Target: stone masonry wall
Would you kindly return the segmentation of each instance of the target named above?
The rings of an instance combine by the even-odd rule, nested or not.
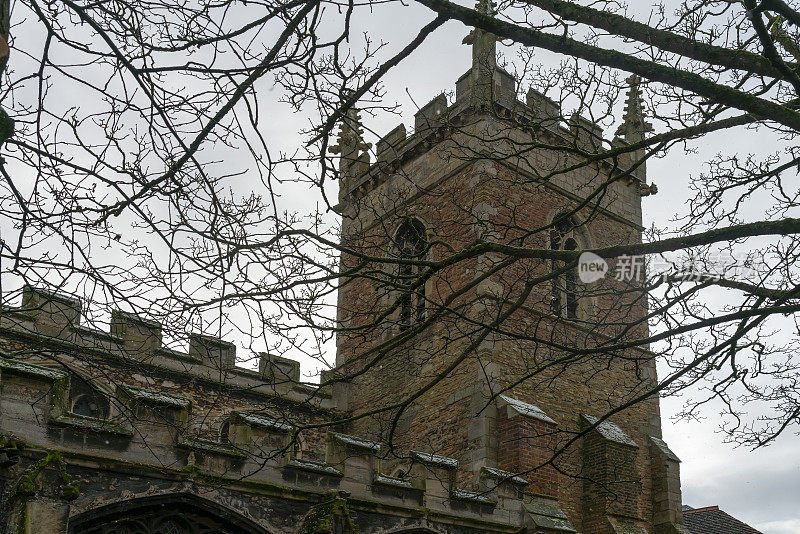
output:
[[[585,327],[578,323],[554,321],[549,308],[551,284],[540,283],[526,300],[525,305],[504,323],[511,334],[494,333],[474,346],[475,333],[456,320],[431,327],[409,346],[400,347],[381,361],[382,366],[352,381],[349,407],[356,413],[402,399],[460,359],[449,379],[441,381],[407,407],[399,425],[365,423],[357,429],[390,430],[400,446],[453,454],[475,467],[487,451],[482,464],[526,471],[541,463],[540,454],[512,443],[539,439],[540,429],[528,423],[512,428],[506,419],[476,426],[474,420],[492,416],[477,411],[470,401],[477,390],[514,388],[506,394],[539,407],[558,424],[549,445],[551,453],[570,441],[580,430],[580,414],[601,415],[637,395],[655,381],[655,365],[647,351],[633,349],[589,352],[582,359],[529,376],[530,371],[563,355],[557,346],[590,348],[607,344],[626,322],[646,314],[648,300],[637,284],[607,278],[586,290]],[[451,246],[444,254],[451,254],[477,239],[535,248],[548,248],[549,233],[536,230],[548,224],[558,212],[575,207],[580,198],[608,178],[601,166],[548,176],[570,158],[548,148],[528,150],[525,160],[504,159],[502,143],[480,148],[480,141],[460,139],[458,130],[444,139],[342,207],[345,218],[343,230],[345,242],[362,242],[361,235],[386,238],[404,217],[413,216],[424,222],[432,239],[440,239]],[[591,204],[577,211],[579,246],[588,248],[641,242],[641,198],[637,184],[614,182],[599,208]],[[549,273],[550,261],[520,260],[484,281],[462,297],[464,315],[485,319],[519,296],[525,281]],[[538,493],[553,493],[577,530],[583,529],[585,458],[580,439],[560,454],[559,467],[563,474],[555,476],[549,468],[527,474]],[[436,303],[444,301],[455,288],[464,287],[503,259],[499,253],[462,264],[429,281],[426,291]],[[657,397],[614,416],[614,421],[639,444],[649,443],[649,436],[661,436]],[[651,461],[646,446],[628,458],[641,492],[632,516],[649,530],[653,527]],[[391,332],[377,339],[366,334],[356,339],[339,336],[337,363],[347,366],[365,350],[391,338]],[[340,293],[340,310],[358,309],[357,298],[375,303],[387,301],[374,296],[368,284],[353,284]],[[461,128],[525,140],[514,130],[489,117],[483,124],[478,119]],[[635,324],[631,335],[646,336],[647,323]],[[481,151],[494,159],[473,161]],[[432,250],[431,260],[447,257]],[[494,436],[474,433],[479,426]]]

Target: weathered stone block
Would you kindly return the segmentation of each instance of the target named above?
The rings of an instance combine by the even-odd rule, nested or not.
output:
[[[197,334],[190,335],[189,356],[202,360],[203,364],[213,369],[222,370],[227,370],[232,369],[235,365],[236,346],[233,343],[227,342],[214,337]]]
[[[603,135],[602,128],[596,123],[582,116],[576,112],[570,117],[569,124],[572,135],[572,139],[579,148],[590,151],[599,149],[602,145],[603,139]]]
[[[406,129],[404,124],[400,124],[378,141],[376,145],[376,157],[378,161],[387,161],[392,159],[398,155],[397,147],[406,139],[407,135]]]
[[[440,94],[419,110],[415,115],[415,130],[419,132],[426,129],[440,124],[442,118],[444,113],[447,109],[447,99],[444,94]]]
[[[111,319],[111,334],[123,340],[123,349],[133,357],[142,357],[151,353],[160,347],[162,342],[162,327],[159,323],[142,318],[133,314],[114,309]]]
[[[300,378],[300,364],[298,361],[266,353],[259,353],[259,372],[263,379],[272,382],[297,382]]]
[[[71,328],[78,325],[81,317],[82,305],[81,301],[74,297],[26,285],[23,290],[21,311],[28,313],[34,317],[37,330],[47,335],[60,336],[70,333]]]
[[[494,100],[509,109],[513,109],[516,98],[516,81],[511,74],[500,68],[496,68],[493,75],[494,87]]]
[[[40,500],[33,500],[26,503],[25,507],[23,523],[21,531],[25,534],[67,534],[69,511],[70,508],[68,504],[42,499]]]
[[[537,122],[541,122],[543,127],[553,128],[557,126],[561,118],[560,105],[548,97],[532,88],[530,88],[526,95],[526,103],[533,113],[534,117]]]

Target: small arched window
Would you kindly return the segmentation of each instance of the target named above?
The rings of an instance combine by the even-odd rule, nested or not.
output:
[[[395,242],[399,258],[405,260],[418,260],[422,258],[426,250],[426,238],[424,225],[418,219],[406,219],[397,231]],[[423,320],[425,315],[425,283],[420,283],[416,288],[410,289],[403,288],[399,298],[399,323],[401,329],[405,329],[415,322]],[[414,286],[418,281],[423,269],[421,266],[410,263],[401,263],[398,267],[398,286]]]
[[[78,376],[73,375],[71,379],[70,396],[70,400],[71,412],[76,415],[104,419],[108,417],[110,405],[106,396],[92,388],[86,381]]]
[[[300,434],[296,434],[293,438],[291,443],[292,451],[292,458],[299,460],[308,460],[307,454],[308,452],[308,448],[305,441],[305,437]]]
[[[571,319],[578,319],[580,304],[578,297],[577,267],[573,267],[552,277],[552,284],[551,309],[554,315]],[[570,218],[560,218],[550,233],[550,249],[555,250],[575,250],[579,248],[575,235],[575,226]],[[563,270],[565,266],[564,262],[553,260],[552,265],[552,272],[556,273]]]
[[[90,395],[79,395],[73,402],[72,409],[72,413],[87,417],[101,418],[103,415],[100,407]]]

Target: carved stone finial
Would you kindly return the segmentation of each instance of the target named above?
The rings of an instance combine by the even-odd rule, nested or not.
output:
[[[372,144],[364,142],[359,109],[352,106],[346,113],[341,122],[337,144],[328,148],[330,153],[339,155],[339,167],[340,179],[344,182],[354,177],[364,170],[365,164],[369,166],[369,154],[365,152]]]
[[[647,133],[653,131],[652,124],[645,120],[641,86],[641,78],[637,75],[633,74],[625,80],[629,85],[622,122],[615,133],[615,141],[625,144],[632,144],[642,141]],[[642,147],[625,155],[623,159],[627,159],[627,165],[631,166],[638,163],[635,175],[646,184],[646,172],[645,151]],[[646,194],[654,194],[654,191]]]
[[[625,109],[623,117],[623,121],[615,133],[616,136],[621,138],[630,143],[643,140],[645,134],[653,130],[651,123],[645,121],[642,96],[642,92],[640,87],[641,79],[638,75],[633,74],[625,80],[629,85],[626,101]]]

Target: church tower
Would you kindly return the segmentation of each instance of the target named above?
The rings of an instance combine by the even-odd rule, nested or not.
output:
[[[497,65],[494,35],[475,29],[463,41],[472,47],[472,65],[457,82],[454,102],[440,94],[416,113],[411,134],[402,123],[378,141],[371,162],[356,109],[343,119],[339,143],[332,150],[340,156],[339,212],[342,216],[342,258],[338,308],[337,373],[348,378],[346,410],[352,421],[346,431],[390,444],[384,463],[386,474],[401,477],[419,452],[459,458],[458,479],[467,484],[481,473],[515,473],[525,480],[530,532],[633,533],[683,533],[678,460],[662,440],[658,397],[646,394],[657,383],[653,353],[630,340],[647,338],[647,296],[642,287],[642,267],[633,258],[608,259],[606,276],[591,281],[578,269],[572,252],[642,241],[642,197],[652,194],[640,150],[614,157],[595,157],[600,149],[621,148],[641,140],[651,128],[644,118],[638,79],[628,78],[626,114],[614,140],[604,143],[601,127],[577,113],[564,119],[558,103],[530,88],[523,103],[517,97],[517,80]],[[490,3],[478,7],[491,14]]]

